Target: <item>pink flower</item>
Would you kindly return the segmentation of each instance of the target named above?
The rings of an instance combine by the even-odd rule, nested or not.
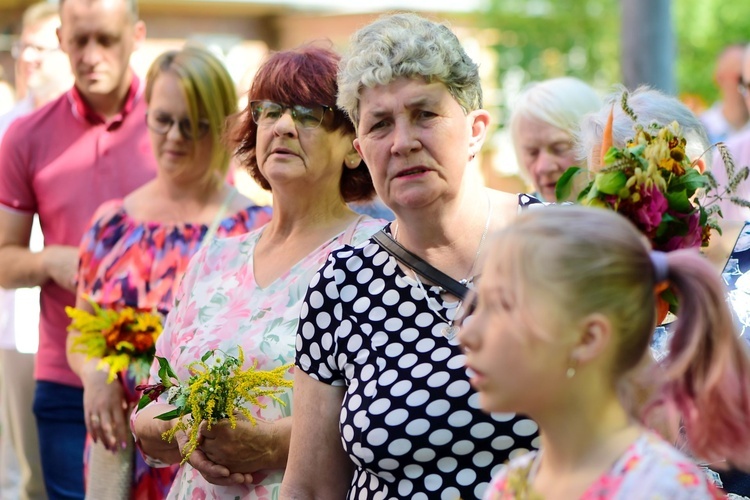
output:
[[[686,248],[700,247],[702,243],[703,229],[700,225],[700,214],[696,212],[691,214],[685,214],[675,213],[671,214],[676,218],[683,219],[687,219],[688,229],[686,235],[677,235],[672,237],[664,244],[660,246],[659,250],[664,251],[669,251]]]
[[[664,214],[668,208],[668,203],[663,193],[653,184],[650,188],[642,187],[640,201],[633,205],[632,218],[636,225],[647,235],[651,238],[661,222]]]

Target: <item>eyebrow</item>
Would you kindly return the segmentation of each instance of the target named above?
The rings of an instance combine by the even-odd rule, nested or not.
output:
[[[436,99],[429,96],[420,96],[408,102],[407,103],[406,107],[410,109],[422,107],[426,105],[436,105],[439,103],[439,99]]]
[[[430,96],[418,96],[411,100],[406,102],[405,107],[408,109],[420,108],[429,105],[434,106],[438,105],[440,100]],[[385,116],[389,116],[391,113],[385,109],[381,108],[382,109],[376,109],[367,113],[363,114],[363,116],[367,116],[373,118],[381,118]]]

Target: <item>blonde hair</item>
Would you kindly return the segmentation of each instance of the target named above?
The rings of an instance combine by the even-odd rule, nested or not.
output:
[[[561,330],[589,314],[600,313],[608,317],[614,330],[615,354],[610,375],[617,386],[627,382],[626,375],[644,359],[655,327],[655,287],[657,280],[648,242],[628,220],[615,212],[597,208],[558,206],[527,212],[500,233],[494,244],[494,255],[501,256],[486,264],[501,268],[512,279],[519,317],[534,331],[540,331],[539,310],[531,310],[530,304],[546,308],[554,317]],[[661,361],[661,369],[652,373],[649,382],[656,398],[646,405],[636,403],[634,416],[647,423],[654,409],[680,416],[691,452],[701,459],[715,461],[727,459],[741,468],[750,466],[750,370],[747,346],[737,335],[725,297],[723,282],[710,263],[692,248],[666,253],[666,278],[678,298],[680,307],[666,358]]]
[[[57,5],[46,2],[40,2],[30,5],[24,12],[22,17],[21,30],[23,31],[50,19],[57,18],[59,19],[59,9]]]
[[[169,51],[162,54],[154,61],[148,71],[145,93],[146,102],[150,103],[155,81],[159,75],[170,72],[179,79],[187,103],[188,113],[193,129],[193,137],[197,135],[198,121],[203,118],[208,120],[213,149],[210,167],[206,173],[207,181],[222,182],[228,170],[231,153],[222,142],[228,118],[237,112],[237,96],[233,80],[221,61],[208,50],[195,46],[188,46],[178,51]]]

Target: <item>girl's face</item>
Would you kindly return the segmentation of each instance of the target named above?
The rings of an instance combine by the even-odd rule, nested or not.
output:
[[[570,366],[570,342],[564,342],[564,331],[558,326],[566,323],[549,300],[549,296],[539,289],[522,296],[515,292],[514,283],[516,277],[510,274],[513,257],[495,246],[495,250],[487,253],[494,256],[485,265],[477,292],[477,306],[472,316],[468,317],[460,330],[459,339],[466,352],[466,362],[472,385],[480,394],[481,407],[488,412],[520,412],[533,415],[561,398],[567,370]],[[533,331],[526,318],[534,318],[542,331]]]

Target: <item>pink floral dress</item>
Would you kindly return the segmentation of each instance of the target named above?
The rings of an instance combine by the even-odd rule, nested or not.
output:
[[[102,205],[96,212],[80,246],[79,289],[104,308],[132,307],[144,310],[156,309],[165,315],[171,308],[177,288],[190,260],[199,248],[208,230],[208,225],[187,223],[171,224],[138,221],[130,217],[124,208],[122,200],[113,200]],[[131,498],[141,500],[159,500],[164,498],[177,469],[151,469],[136,452],[133,458],[133,482]],[[216,238],[244,234],[267,223],[271,215],[271,207],[252,206],[223,218],[216,231]],[[133,388],[140,382],[123,376],[121,380],[130,403],[136,403],[140,396]],[[88,451],[85,455],[86,466],[90,455]]]
[[[261,287],[255,282],[253,256],[255,247],[262,233],[262,229],[242,236],[218,240],[200,251],[191,262],[177,294],[175,305],[167,319],[165,329],[156,344],[157,356],[167,358],[179,378],[188,379],[187,366],[211,350],[219,349],[236,356],[238,344],[244,349],[246,369],[256,360],[261,371],[294,362],[296,330],[302,302],[311,280],[333,249],[348,243],[355,244],[364,241],[381,228],[386,221],[362,218],[348,230],[329,240],[292,267],[288,272],[266,287]],[[269,500],[278,498],[283,470],[269,470],[253,473],[253,485],[219,486],[209,483],[187,462],[181,469],[168,495],[169,499],[254,499]],[[281,405],[268,398],[266,409],[252,408],[253,415],[270,422],[292,414],[291,388],[278,395],[285,405]],[[151,372],[151,384],[157,381],[158,364],[153,364]],[[146,457],[155,467],[159,463]]]
[[[721,499],[726,497],[710,482],[702,469],[688,458],[655,434],[646,432],[632,444],[610,470],[590,486],[579,500],[702,500]],[[485,493],[484,500],[527,500],[531,498],[542,498],[527,489],[527,477],[538,452],[531,452],[512,460],[495,475]],[[518,493],[526,488],[526,493]]]

